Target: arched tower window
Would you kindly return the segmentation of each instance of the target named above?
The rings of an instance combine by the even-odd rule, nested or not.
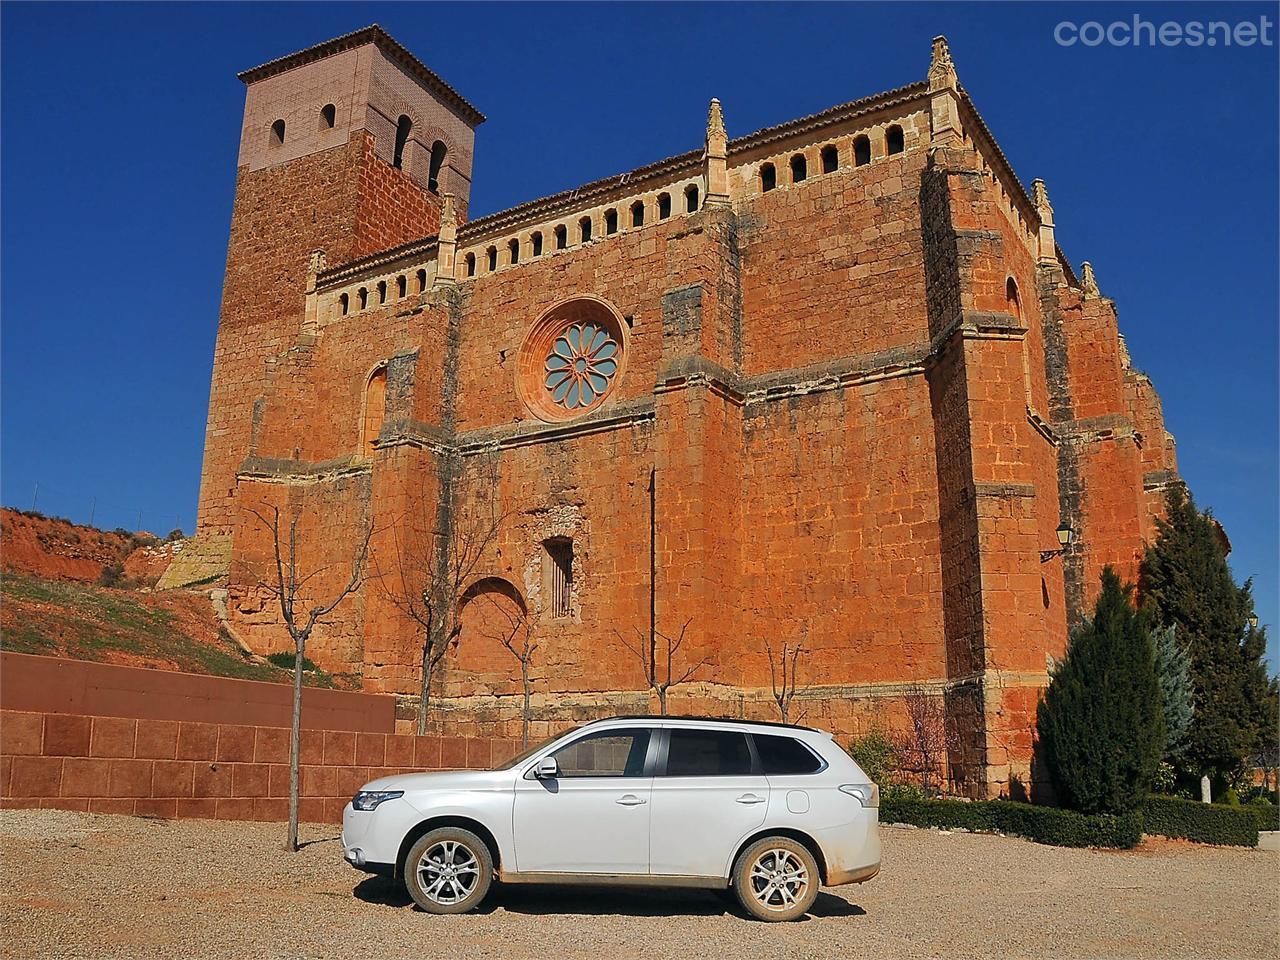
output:
[[[853,141],[854,161],[854,166],[860,166],[869,164],[871,159],[871,145],[869,137],[865,135],[860,135]]]
[[[589,242],[592,238],[592,221],[590,217],[582,217],[579,222],[580,242],[584,243]]]
[[[320,129],[331,129],[335,127],[336,119],[336,108],[334,104],[327,104],[320,110]]]
[[[497,267],[497,262],[498,256],[496,247],[491,246],[486,250],[487,264],[487,270],[491,272],[495,271]]]
[[[520,243],[518,238],[513,238],[508,242],[509,258],[510,264],[514,265],[519,263],[520,251]]]
[[[359,309],[362,310],[366,309],[368,305],[368,289],[363,287],[358,290],[358,299]]]
[[[427,273],[425,269],[419,269],[416,274],[417,286],[417,292],[420,293],[425,292],[427,285]]]
[[[554,229],[555,245],[557,250],[562,250],[567,248],[567,228],[563,225],[559,225]]]
[[[828,145],[822,149],[821,154],[822,172],[825,174],[835,172],[838,168],[839,163],[838,156],[838,151],[836,145]]]
[[[406,115],[401,115],[398,120],[397,125],[393,159],[392,164],[394,168],[402,168],[404,155],[412,129],[412,120]]]
[[[384,304],[387,299],[387,285],[385,281],[379,281],[377,286],[378,300],[379,304]]]
[[[761,191],[766,192],[772,190],[776,187],[776,169],[772,163],[766,163],[761,166],[759,173]]]
[[[400,275],[397,279],[397,297],[401,299],[406,297],[408,288],[407,279],[404,275]]]
[[[284,119],[278,119],[271,125],[271,146],[281,146],[285,141],[285,137],[286,125]]]
[[[533,257],[538,257],[542,255],[543,251],[543,236],[541,231],[535,231],[531,236],[531,253]]]
[[[618,215],[617,210],[612,208],[605,211],[604,219],[605,225],[605,231],[606,235],[612,235],[618,232]]]
[[[697,185],[691,184],[684,190],[686,208],[686,212],[690,213],[697,212],[699,205],[699,189]]]
[[[346,317],[349,313],[350,305],[350,299],[348,293],[343,293],[340,297],[341,315]]]
[[[466,275],[469,277],[474,277],[476,273],[476,257],[474,253],[468,253],[465,258],[466,268]]]
[[[643,201],[637,200],[631,207],[631,223],[632,227],[638,227],[643,226],[644,222],[645,214]]]
[[[361,435],[361,453],[367,456],[372,454],[381,431],[385,415],[385,405],[387,374],[387,367],[383,364],[371,374],[365,386],[364,407]]]
[[[885,135],[886,141],[886,154],[891,155],[902,153],[904,149],[904,137],[903,128],[899,125],[894,124],[888,128]]]
[[[663,193],[658,196],[658,215],[660,220],[669,218],[671,214],[671,196],[667,193]]]
[[[428,189],[434,192],[438,192],[440,174],[447,156],[447,146],[441,141],[437,140],[432,144],[428,180]]]
[[[807,160],[803,154],[796,154],[790,160],[790,166],[792,182],[796,183],[804,181],[807,176]]]
[[[1019,320],[1022,320],[1022,312],[1017,285],[1014,279],[1010,277],[1007,281],[1006,286],[1006,302],[1007,312]]]

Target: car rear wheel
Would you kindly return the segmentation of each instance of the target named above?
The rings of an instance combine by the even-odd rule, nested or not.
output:
[[[471,911],[484,899],[492,882],[493,868],[492,857],[485,842],[472,832],[456,827],[446,827],[429,831],[410,848],[404,864],[405,884],[412,899],[426,912],[437,914],[457,914]]]
[[[802,844],[792,839],[782,836],[765,838],[753,844],[744,851],[735,865],[733,881],[739,902],[745,910],[757,918],[766,921],[785,921],[797,919],[809,910],[816,898],[820,881],[818,865],[812,853]]]

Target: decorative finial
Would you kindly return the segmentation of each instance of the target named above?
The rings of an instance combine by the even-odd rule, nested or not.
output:
[[[1034,179],[1032,185],[1033,189],[1032,194],[1033,203],[1042,220],[1051,219],[1052,209],[1045,183],[1042,179]],[[1043,215],[1047,212],[1050,216],[1047,218]]]
[[[312,274],[317,274],[325,269],[326,263],[325,252],[322,250],[315,250],[310,254],[309,271]]]
[[[931,62],[928,73],[929,90],[934,91],[949,88],[955,88],[958,84],[958,77],[950,53],[947,39],[943,36],[936,36],[932,42],[932,51]]]
[[[710,102],[707,121],[705,150],[703,159],[706,190],[704,207],[726,207],[730,201],[727,168],[727,137],[720,100],[713,98]]]
[[[718,99],[713,98],[710,102],[707,124],[706,136],[709,143],[713,140],[726,140],[726,135],[721,104]]]
[[[1081,281],[1083,299],[1090,299],[1097,298],[1101,296],[1091,263],[1085,260],[1082,264],[1082,276]]]
[[[453,227],[457,225],[454,198],[454,193],[445,193],[443,196],[443,206],[441,214],[441,222],[442,226],[446,224]]]

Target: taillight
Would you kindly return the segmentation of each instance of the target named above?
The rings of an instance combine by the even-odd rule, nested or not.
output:
[[[838,787],[840,791],[854,797],[866,808],[878,808],[879,802],[879,787],[873,783],[866,784],[845,784]]]

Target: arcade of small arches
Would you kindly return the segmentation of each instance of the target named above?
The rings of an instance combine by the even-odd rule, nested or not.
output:
[[[853,166],[858,167],[870,164],[872,159],[871,138],[866,134],[861,134],[853,138],[851,145]],[[884,136],[885,156],[891,156],[905,152],[905,138],[902,126],[894,123],[885,129]],[[820,152],[821,174],[835,173],[840,167],[840,149],[834,142],[823,147]],[[804,182],[809,176],[808,161],[804,153],[797,153],[790,157],[787,165],[792,183]],[[760,164],[758,175],[759,187],[762,193],[775,189],[778,184],[777,166],[771,161]]]

